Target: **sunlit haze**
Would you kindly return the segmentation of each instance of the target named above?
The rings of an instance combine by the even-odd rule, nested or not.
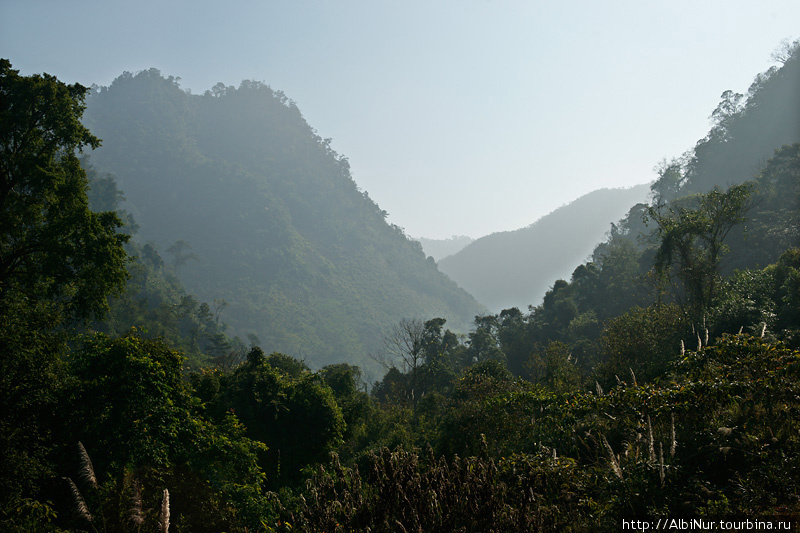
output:
[[[771,55],[784,39],[798,38],[800,1],[606,1],[554,2],[466,0],[429,2],[319,1],[266,2],[144,1],[139,2],[6,0],[0,6],[0,54],[24,74],[47,72],[69,83],[108,85],[123,72],[154,68],[181,79],[181,87],[200,94],[218,82],[237,86],[244,78],[265,82],[294,100],[310,125],[350,161],[353,177],[408,235],[441,238],[457,235],[478,236],[525,226],[561,205],[600,187],[626,187],[650,181],[659,160],[680,155],[708,132],[710,116],[725,89],[745,93],[754,76],[774,64]]]

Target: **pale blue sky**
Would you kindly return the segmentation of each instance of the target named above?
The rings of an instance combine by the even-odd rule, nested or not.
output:
[[[516,229],[595,188],[629,186],[650,181],[659,159],[680,155],[704,135],[721,93],[728,89],[744,93],[755,75],[773,65],[770,56],[784,38],[800,38],[800,3],[796,0],[722,1],[712,0],[527,2],[507,0],[371,0],[195,1],[3,0],[0,4],[0,53],[25,74],[48,72],[68,82],[107,85],[120,73],[154,67],[181,79],[181,86],[199,94],[220,81],[235,86],[243,79],[259,80],[287,93],[322,137],[333,137],[333,148],[350,159],[354,179],[409,235],[439,238],[457,234],[478,237],[491,232]]]

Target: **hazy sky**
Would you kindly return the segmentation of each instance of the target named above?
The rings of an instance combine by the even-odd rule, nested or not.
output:
[[[410,235],[440,238],[460,234],[476,237],[495,231],[516,229],[591,190],[650,182],[659,159],[681,155],[708,131],[710,115],[724,90],[745,92],[754,76],[772,65],[771,55],[783,39],[800,37],[800,2],[796,0],[540,1],[482,0],[299,0],[223,1],[4,0],[0,1],[0,53],[24,74],[48,72],[67,82],[107,85],[121,73],[154,67],[181,79],[181,87],[200,94],[218,82],[237,86],[242,79],[262,81],[294,100],[311,126],[350,161],[355,181]]]

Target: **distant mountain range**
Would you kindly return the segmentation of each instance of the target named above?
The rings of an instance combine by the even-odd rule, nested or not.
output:
[[[109,86],[97,89],[88,97],[84,123],[104,142],[91,156],[91,164],[100,172],[112,172],[127,198],[124,206],[140,226],[137,239],[153,243],[187,288],[202,301],[218,303],[220,321],[228,324],[228,333],[261,344],[266,351],[279,351],[304,359],[314,367],[342,361],[369,367],[368,355],[381,349],[384,333],[404,318],[447,318],[450,329],[467,332],[475,315],[486,310],[427,259],[419,243],[407,238],[401,229],[386,222],[386,214],[352,180],[346,158],[340,156],[306,122],[292,100],[262,83],[244,82],[237,88],[218,85],[201,96],[182,90],[176,80],[153,69],[136,74],[124,73]]]
[[[625,189],[602,189],[589,193],[543,217],[528,227],[513,231],[495,233],[476,240],[454,254],[444,258],[438,262],[439,269],[494,312],[513,307],[524,309],[529,305],[538,305],[547,290],[558,279],[569,279],[573,269],[586,260],[598,243],[602,241],[611,224],[623,218],[632,205],[646,201],[650,185],[644,184]]]

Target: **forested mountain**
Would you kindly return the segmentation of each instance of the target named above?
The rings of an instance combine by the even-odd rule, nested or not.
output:
[[[220,320],[231,326],[229,332],[320,365],[336,361],[364,363],[366,353],[376,350],[387,327],[406,316],[445,316],[451,325],[464,331],[481,307],[426,259],[419,244],[407,238],[398,227],[385,223],[385,213],[352,181],[347,160],[339,155],[307,124],[293,101],[259,82],[243,82],[239,88],[218,85],[201,96],[182,91],[176,80],[151,69],[134,75],[126,72],[107,87],[97,89],[88,96],[85,123],[104,141],[90,161],[100,171],[114,174],[127,199],[126,208],[138,222],[141,242],[151,242],[174,268],[188,290],[204,301],[220,303]]]
[[[725,188],[751,179],[765,164],[778,147],[796,142],[800,136],[800,61],[795,44],[784,47],[777,55],[779,65],[757,75],[745,95],[726,90],[721,96],[720,102],[711,115],[713,125],[706,137],[698,141],[693,149],[671,162],[681,166],[680,190],[682,194],[705,192],[715,187]],[[676,191],[675,175],[668,174],[667,179],[662,181],[660,190],[669,195]]]
[[[513,231],[495,233],[478,239],[459,252],[438,262],[439,268],[483,304],[495,311],[511,307],[524,308],[538,303],[555,280],[568,276],[577,265],[586,260],[598,242],[602,241],[612,224],[621,219],[633,204],[645,201],[649,192],[646,184],[626,189],[602,189],[589,193],[543,217],[526,228]]]

